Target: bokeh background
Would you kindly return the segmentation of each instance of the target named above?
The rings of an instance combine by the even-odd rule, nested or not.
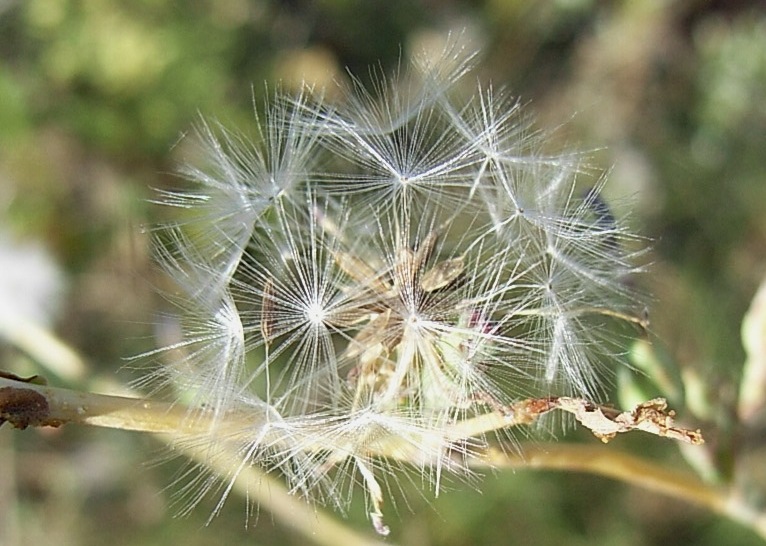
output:
[[[742,316],[766,270],[766,5],[762,1],[430,0],[198,0],[194,1],[0,0],[0,310],[49,328],[88,359],[88,374],[78,379],[59,377],[9,342],[0,341],[0,369],[26,374],[43,373],[54,384],[97,389],[99,378],[132,379],[124,358],[153,348],[153,322],[163,304],[151,288],[157,284],[147,232],[159,212],[149,203],[153,189],[175,184],[177,166],[194,155],[188,134],[200,115],[246,131],[254,125],[253,107],[278,80],[288,89],[304,79],[324,86],[347,77],[347,69],[365,79],[372,64],[388,69],[452,31],[481,51],[477,77],[511,89],[537,117],[539,127],[552,131],[551,150],[574,146],[590,152],[591,163],[610,174],[606,195],[622,202],[633,229],[653,239],[651,272],[639,281],[651,295],[652,331],[678,365],[703,381],[695,384],[708,409],[696,413],[725,466],[738,431],[730,422],[744,356],[739,332]],[[175,518],[168,485],[178,464],[150,465],[164,450],[153,438],[117,431],[65,429],[18,432],[0,427],[0,545],[305,544],[262,510],[256,525],[245,526],[245,500],[232,496],[220,516],[205,526],[213,500],[184,519]],[[436,500],[413,494],[389,518],[395,543],[413,545],[524,544],[555,545],[760,544],[753,532],[697,508],[594,476],[517,471],[487,475],[477,491],[459,484]],[[607,446],[648,455],[686,472],[686,463],[671,443],[648,437],[630,437]],[[348,524],[369,533],[361,494]],[[575,439],[596,442],[584,434],[573,433]]]

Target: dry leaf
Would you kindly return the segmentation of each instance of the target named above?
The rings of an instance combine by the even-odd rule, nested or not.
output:
[[[674,425],[674,412],[667,409],[667,401],[663,398],[656,398],[638,405],[632,411],[622,412],[613,408],[597,405],[585,400],[576,398],[561,397],[557,399],[557,407],[562,410],[573,414],[578,421],[604,442],[607,442],[618,434],[635,430],[639,430],[660,436],[695,445],[705,443],[699,430],[694,431],[680,427]]]

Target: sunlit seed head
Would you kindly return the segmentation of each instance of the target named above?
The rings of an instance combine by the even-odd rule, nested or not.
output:
[[[479,87],[473,100],[456,99],[453,87],[469,66],[449,49],[441,67],[429,61],[402,81],[384,79],[371,92],[355,82],[346,103],[331,107],[305,94],[293,99],[280,96],[267,110],[257,144],[224,131],[219,138],[205,125],[202,132],[211,167],[185,171],[200,187],[166,196],[168,203],[189,212],[192,221],[170,225],[179,250],[161,252],[165,267],[183,289],[184,340],[172,348],[182,354],[170,375],[186,389],[207,393],[198,405],[222,415],[234,407],[273,408],[272,426],[242,433],[232,443],[251,463],[282,472],[296,491],[337,501],[352,474],[363,479],[378,524],[381,488],[375,477],[392,469],[370,455],[393,444],[421,462],[424,478],[438,482],[442,468],[460,468],[451,455],[484,443],[484,432],[473,438],[455,437],[452,430],[527,396],[597,393],[604,380],[595,363],[604,352],[600,343],[603,319],[612,308],[628,309],[633,294],[622,279],[631,271],[631,254],[619,244],[629,238],[600,195],[601,185],[581,196],[577,154],[541,154],[541,136],[519,112],[519,102],[490,87]]]

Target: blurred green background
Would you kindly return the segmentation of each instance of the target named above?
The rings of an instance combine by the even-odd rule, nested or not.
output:
[[[152,348],[152,324],[162,303],[151,288],[157,283],[146,228],[156,221],[151,190],[174,184],[178,163],[194,158],[186,135],[201,115],[246,130],[254,124],[253,107],[278,80],[288,89],[304,78],[321,86],[346,77],[346,68],[365,79],[370,65],[390,67],[452,30],[480,50],[479,78],[510,89],[536,114],[541,128],[555,129],[551,150],[574,146],[591,152],[593,165],[609,171],[608,197],[630,197],[618,209],[638,232],[654,239],[651,272],[639,281],[653,297],[650,307],[652,330],[680,364],[705,379],[702,392],[714,409],[706,431],[731,437],[727,424],[744,358],[739,331],[741,318],[766,270],[766,3],[755,1],[440,0],[194,1],[0,0],[0,269],[17,259],[9,249],[33,249],[40,261],[24,282],[40,284],[37,318],[87,357],[94,373],[129,380],[124,358]],[[231,497],[221,515],[205,528],[212,501],[184,519],[176,519],[167,487],[176,464],[150,465],[163,451],[152,438],[116,431],[66,429],[19,432],[0,428],[0,545],[305,544],[262,511],[256,527],[245,528],[245,500]],[[555,545],[761,544],[752,532],[701,510],[610,481],[585,475],[518,472],[485,476],[478,492],[460,483],[434,501],[413,492],[390,518],[393,542],[410,545],[527,544]],[[654,438],[630,437],[608,446],[650,455],[687,470],[673,445]],[[45,373],[13,346],[0,342],[1,369]],[[358,495],[350,523],[367,533],[362,494]]]

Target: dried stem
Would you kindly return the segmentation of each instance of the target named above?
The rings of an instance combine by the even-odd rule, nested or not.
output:
[[[59,426],[66,423],[73,423],[158,433],[168,436],[190,456],[223,472],[230,462],[223,458],[205,459],[204,450],[185,446],[178,439],[207,433],[210,422],[205,413],[196,412],[192,414],[184,407],[145,399],[87,393],[33,384],[15,379],[0,376],[0,417],[21,429],[27,426]],[[695,478],[630,455],[599,447],[552,444],[544,450],[531,448],[523,450],[523,455],[492,448],[470,461],[473,466],[580,471],[603,475],[702,506],[744,524],[766,538],[766,516],[756,512],[727,490],[711,486]],[[312,536],[338,536],[351,532],[314,511],[305,502],[287,495],[283,485],[251,466],[238,475],[236,488],[248,491],[252,499],[265,501],[265,506],[288,525]],[[524,401],[514,406],[504,415],[492,412],[458,424],[453,432],[455,440],[501,428],[530,423],[538,416],[553,409],[566,409],[573,399],[563,399],[563,408],[557,399]],[[390,437],[369,447],[378,456],[394,456],[401,460],[417,456],[396,444],[396,438]],[[253,424],[253,415],[227,415],[227,426],[235,429],[239,423]],[[297,505],[311,512],[311,518],[296,517]],[[329,526],[326,534],[317,532],[318,526]],[[632,415],[629,411],[622,414],[613,410],[614,415]]]
[[[98,394],[34,384],[5,377],[0,377],[0,423],[8,421],[17,428],[25,428],[29,426],[59,426],[69,423],[147,432],[177,434],[193,434],[199,425],[198,421],[186,419],[190,410],[180,406],[138,398]]]

